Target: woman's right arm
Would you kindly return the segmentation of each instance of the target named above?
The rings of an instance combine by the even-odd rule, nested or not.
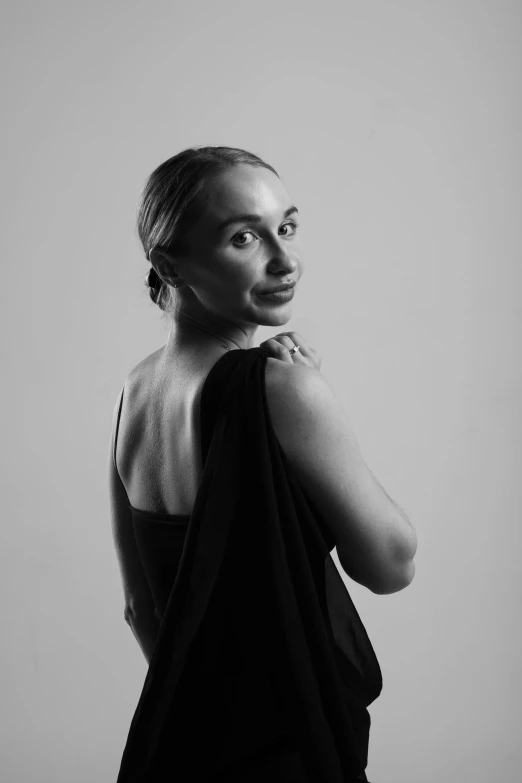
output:
[[[355,435],[339,401],[319,371],[301,364],[291,364],[267,356],[265,383],[268,407],[276,436],[306,492],[330,528],[335,539],[340,564],[348,576],[377,594],[393,593],[406,587],[413,579],[415,568],[413,559],[417,548],[416,534],[405,514],[387,495],[364,461]]]

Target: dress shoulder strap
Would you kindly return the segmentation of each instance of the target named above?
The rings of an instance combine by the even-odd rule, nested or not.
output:
[[[123,401],[124,391],[125,386],[124,385],[120,393],[120,399],[116,421],[114,429],[114,440],[112,452],[112,456],[115,472],[118,478],[120,484],[127,498],[127,503],[129,503],[128,495],[122,480],[119,473],[116,461],[116,453],[118,434]]]
[[[124,391],[124,386],[120,393],[120,400],[118,412],[115,429],[114,435],[113,456],[114,465],[117,473],[116,456],[116,451],[119,426],[122,408],[123,399]]]

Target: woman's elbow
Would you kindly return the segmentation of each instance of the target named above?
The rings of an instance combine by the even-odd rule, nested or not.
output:
[[[382,595],[391,594],[405,589],[413,580],[415,572],[415,561],[411,559],[397,568],[386,578],[379,579],[376,583],[368,587],[374,594]]]

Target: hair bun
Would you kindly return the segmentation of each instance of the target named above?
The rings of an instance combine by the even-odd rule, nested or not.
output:
[[[152,265],[147,275],[146,281],[148,286],[152,288],[157,288],[161,285],[161,281],[154,267]]]
[[[145,283],[150,289],[149,293],[151,298],[154,303],[157,303],[157,301],[161,286],[162,282],[154,267],[152,265],[150,269],[145,277]]]

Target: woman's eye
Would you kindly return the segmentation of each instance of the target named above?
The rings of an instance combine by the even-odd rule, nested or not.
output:
[[[234,244],[240,246],[244,246],[252,243],[250,242],[240,241],[240,238],[245,236],[249,234],[255,238],[255,236],[253,232],[249,230],[244,230],[234,236],[233,240]],[[286,228],[291,227],[294,231],[290,233],[287,232],[282,235],[285,236],[291,236],[296,233],[297,228],[299,224],[294,221],[288,221],[281,226],[281,228]]]
[[[298,226],[299,224],[294,221],[289,221],[282,225],[282,228],[288,227],[289,226],[293,228],[294,229],[293,233],[295,234]],[[289,234],[285,234],[285,236],[287,235]]]
[[[236,235],[235,236],[233,240],[235,242],[233,243],[243,246],[247,244],[250,244],[250,242],[241,242],[237,239],[251,233],[252,236],[254,236],[253,232],[249,231],[243,231]]]

